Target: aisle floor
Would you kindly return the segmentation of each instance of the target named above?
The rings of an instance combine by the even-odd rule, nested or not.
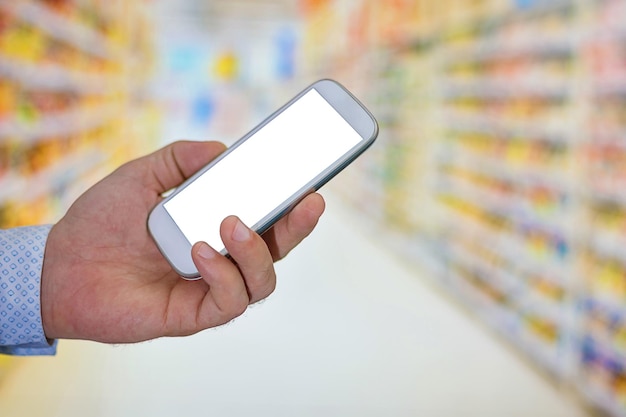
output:
[[[581,417],[587,415],[570,395],[558,389],[488,331],[459,309],[362,231],[337,201],[332,201],[316,233],[278,266],[279,280],[277,291],[266,301],[248,310],[244,316],[225,326],[184,339],[165,339],[129,346],[108,346],[85,342],[61,341],[57,357],[20,359],[8,380],[0,388],[0,413],[3,417],[164,416],[394,416],[463,417],[520,416]]]

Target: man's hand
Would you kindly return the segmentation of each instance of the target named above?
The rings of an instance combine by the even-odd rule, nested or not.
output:
[[[142,341],[159,337],[190,335],[205,329],[223,324],[242,314],[250,304],[265,298],[275,289],[276,279],[273,262],[282,258],[312,231],[324,210],[324,201],[318,193],[306,198],[262,237],[248,229],[235,217],[226,218],[221,225],[221,236],[233,261],[219,254],[205,243],[196,243],[192,250],[192,257],[203,279],[188,282],[176,274],[160,253],[147,230],[147,218],[150,211],[162,199],[161,194],[178,185],[225,150],[224,145],[216,142],[178,142],[149,155],[125,164],[82,195],[50,232],[46,246],[42,277],[42,316],[46,337],[53,338],[85,339],[111,343],[125,343]]]

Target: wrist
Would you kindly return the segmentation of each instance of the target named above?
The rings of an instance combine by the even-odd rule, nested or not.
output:
[[[42,268],[41,277],[41,313],[42,323],[45,335],[48,340],[58,339],[63,337],[63,332],[59,330],[60,315],[58,313],[58,309],[61,305],[61,300],[55,296],[56,281],[56,276],[64,273],[60,271],[63,257],[56,256],[59,245],[58,230],[56,224],[51,230],[48,236]]]

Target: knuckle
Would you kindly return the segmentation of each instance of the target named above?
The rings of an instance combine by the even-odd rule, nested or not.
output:
[[[226,298],[221,298],[220,300],[216,300],[211,310],[210,317],[208,317],[209,322],[213,323],[210,327],[227,323],[243,314],[246,310],[249,304],[249,300],[247,292],[244,287],[242,290],[235,294],[233,294]]]
[[[225,315],[228,319],[232,319],[241,315],[245,312],[248,306],[249,302],[249,298],[247,292],[244,290],[242,290],[239,295],[230,302],[226,311],[224,311]]]
[[[219,309],[218,315],[215,321],[215,325],[220,325],[228,323],[240,316],[247,310],[248,304],[243,302],[238,302],[230,305],[226,308]]]
[[[267,268],[263,273],[259,275],[260,279],[256,283],[256,285],[254,293],[250,295],[250,302],[253,303],[257,302],[266,298],[274,292],[276,288],[276,277],[275,272],[273,268]]]
[[[249,300],[247,296],[245,297],[241,297],[237,302],[233,304],[230,316],[231,319],[233,319],[240,316],[246,311],[249,304]]]

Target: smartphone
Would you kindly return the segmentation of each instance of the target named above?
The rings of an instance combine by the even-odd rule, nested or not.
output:
[[[261,235],[309,193],[316,191],[364,152],[374,141],[378,133],[378,125],[371,113],[346,89],[335,81],[326,79],[312,84],[279,109],[214,160],[186,181],[153,209],[148,220],[148,228],[159,249],[177,273],[187,279],[198,279],[199,274],[191,258],[191,246],[199,241],[205,241],[221,254],[228,255],[219,233],[221,221],[229,215],[236,215],[250,228]]]

